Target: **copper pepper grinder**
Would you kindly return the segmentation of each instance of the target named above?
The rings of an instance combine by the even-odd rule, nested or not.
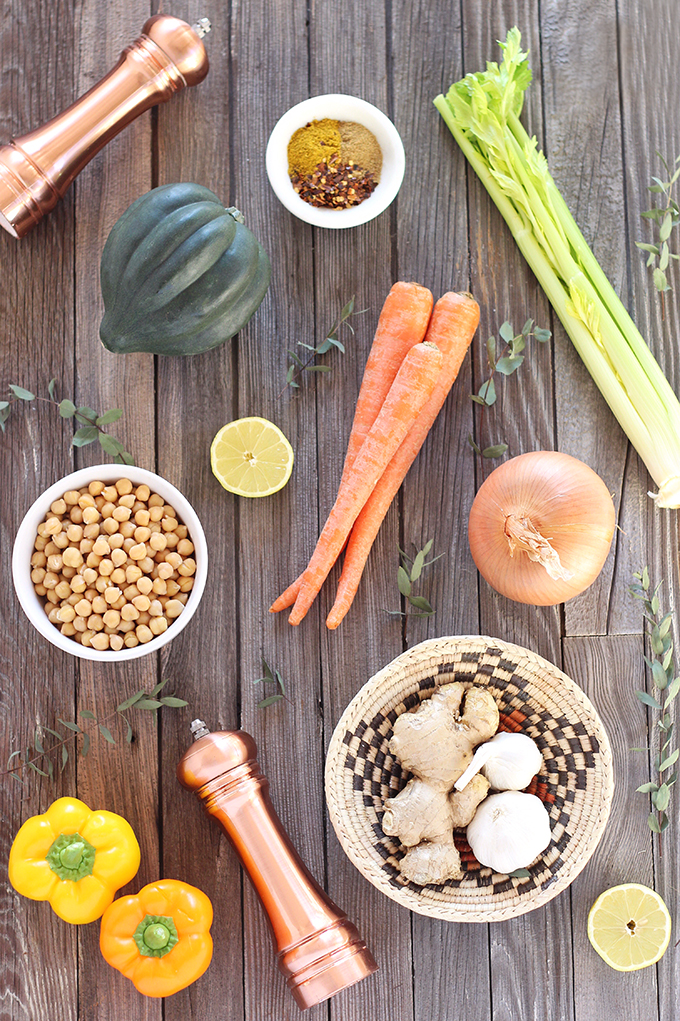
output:
[[[208,18],[201,18],[193,27],[169,15],[157,15],[147,20],[138,39],[123,51],[116,66],[98,83],[66,110],[39,128],[0,147],[0,225],[15,237],[22,238],[55,206],[73,180],[99,150],[142,112],[170,98],[178,90],[201,82],[209,70],[208,58],[201,39],[210,29]]]
[[[299,1007],[303,1010],[323,1001],[375,972],[378,966],[355,927],[319,886],[304,865],[283,828],[270,800],[268,779],[262,775],[256,758],[257,748],[253,738],[244,731],[209,732],[202,720],[190,724],[195,740],[178,764],[177,775],[182,785],[198,795],[208,813],[216,818],[230,839],[255,888],[268,917],[276,950],[278,964]]]

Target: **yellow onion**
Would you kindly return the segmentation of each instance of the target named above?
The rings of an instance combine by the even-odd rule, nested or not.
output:
[[[563,602],[583,592],[598,576],[608,555],[615,526],[615,511],[611,497],[604,483],[590,467],[572,456],[556,452],[539,451],[519,455],[496,468],[478,490],[470,512],[468,531],[471,554],[480,573],[495,590],[513,600],[534,605],[551,605]]]

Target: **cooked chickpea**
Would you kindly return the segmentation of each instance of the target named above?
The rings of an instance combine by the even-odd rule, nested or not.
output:
[[[60,580],[58,575],[52,572],[48,571],[43,578],[42,583],[48,591],[55,588],[59,581]]]
[[[61,600],[67,599],[72,593],[70,585],[67,580],[61,580],[55,587],[54,591],[57,596]]]
[[[120,532],[116,532],[108,536],[109,545],[112,550],[117,549],[121,549],[123,545],[124,541],[124,536]]]
[[[65,493],[63,497],[64,502],[69,506],[73,506],[77,504],[80,495],[78,491],[72,490]]]
[[[92,546],[94,545],[94,541],[90,538],[83,538],[79,544],[78,543],[78,548],[81,553],[84,556],[88,555],[92,550]]]
[[[108,635],[99,633],[95,635],[91,640],[90,645],[94,648],[100,651],[103,651],[109,648],[110,644],[110,639]]]
[[[114,629],[119,626],[121,619],[119,611],[112,609],[108,609],[103,614],[103,619],[105,626]]]
[[[81,525],[77,524],[70,524],[66,530],[67,537],[70,543],[78,543],[83,537],[83,529]]]
[[[161,520],[164,515],[162,506],[151,506],[149,512],[150,518],[150,522],[156,523],[160,525]]]
[[[131,515],[131,509],[123,506],[117,505],[112,512],[112,518],[119,522],[123,523],[128,521]]]
[[[100,534],[100,528],[99,524],[95,523],[86,524],[83,530],[83,535],[85,539],[93,540],[93,544]]]
[[[168,562],[164,562],[158,565],[158,577],[163,580],[167,580],[171,578],[174,573],[174,569],[171,564],[166,563]]]
[[[38,536],[34,545],[37,552],[38,551],[44,551],[47,544],[47,539],[43,536]]]
[[[138,561],[144,559],[147,554],[146,545],[142,542],[132,546],[128,552],[131,559]]]
[[[38,596],[42,597],[46,597],[47,590],[43,583],[38,583],[35,587],[35,591]]]
[[[87,587],[87,584],[84,578],[80,575],[75,575],[71,580],[70,584],[71,588],[74,593],[80,593],[84,592]]]
[[[144,595],[148,595],[152,590],[153,586],[153,582],[148,576],[143,576],[137,580],[137,587],[140,593]]]
[[[108,540],[104,536],[100,536],[94,543],[92,550],[92,552],[100,556],[105,557],[110,553],[110,546]]]
[[[125,635],[124,643],[127,648],[134,648],[139,644],[139,640],[134,633],[131,632]]]
[[[84,512],[86,508],[92,508],[96,510],[96,507],[94,499],[90,494],[86,493],[80,496],[78,501],[78,505],[83,512]]]
[[[119,501],[119,505],[128,508],[132,512],[136,501],[133,494],[125,494],[120,497]]]
[[[88,493],[93,497],[96,497],[100,495],[105,487],[104,483],[98,480],[93,480],[95,481],[90,482],[87,488]]]
[[[152,640],[154,636],[152,631],[146,624],[140,625],[135,629],[135,633],[137,637],[141,643],[146,643]]]
[[[86,558],[86,564],[88,568],[94,569],[98,568],[101,562],[102,558],[98,556],[91,551]]]
[[[46,536],[53,536],[61,531],[61,521],[56,517],[49,517],[46,522],[42,534]]]
[[[47,564],[48,570],[57,573],[60,571],[63,565],[63,558],[61,554],[52,554],[48,557]]]
[[[77,524],[81,524],[83,519],[82,516],[82,511],[76,504],[71,510],[69,514],[69,518],[72,523]]]
[[[99,572],[101,576],[107,577],[111,575],[114,569],[114,565],[111,559],[107,558],[101,560],[99,567]]]
[[[145,543],[149,540],[152,533],[148,527],[139,526],[135,529],[134,536],[137,543]]]
[[[66,622],[61,626],[60,630],[63,635],[67,637],[73,637],[77,634],[74,624],[70,622]]]
[[[91,567],[86,566],[81,573],[84,580],[88,586],[93,584],[96,580],[97,576],[97,572]]]
[[[93,613],[101,615],[107,610],[108,605],[103,595],[97,595],[92,601],[92,607]]]
[[[136,527],[132,521],[126,521],[121,523],[119,527],[119,532],[123,535],[124,539],[130,539],[133,537],[135,528]]]
[[[69,541],[65,531],[61,531],[56,535],[54,536],[52,541],[57,548],[62,550],[69,546]]]
[[[64,623],[71,623],[77,615],[73,606],[67,604],[59,608],[58,613],[58,619]]]
[[[47,572],[43,566],[38,568],[34,568],[31,572],[31,579],[35,586],[36,585],[41,584]]]
[[[121,567],[115,568],[110,577],[111,582],[116,585],[124,584],[126,580],[125,570]]]
[[[121,618],[126,621],[132,621],[137,620],[139,616],[139,612],[133,604],[128,602],[122,608],[120,612],[121,614]]]
[[[168,627],[168,620],[163,616],[154,616],[149,623],[149,628],[154,635],[159,635],[165,632]]]
[[[154,593],[159,595],[163,595],[167,594],[167,584],[165,580],[159,577],[154,579],[152,587]]]
[[[64,550],[63,557],[63,562],[67,567],[77,568],[81,567],[84,561],[81,552],[76,547],[71,546]]]
[[[148,526],[150,518],[148,509],[141,509],[136,511],[134,515],[135,523],[139,526],[143,527]]]
[[[135,491],[135,495],[137,499],[142,502],[148,502],[150,496],[150,492],[149,487],[145,484],[140,484]]]
[[[176,599],[169,599],[165,605],[164,610],[166,616],[171,619],[179,616],[182,612],[184,608],[182,602]]]
[[[106,517],[103,521],[101,527],[104,533],[109,536],[113,536],[118,530],[118,522],[111,517]]]
[[[187,527],[183,525],[179,525],[175,530],[175,533],[179,540],[186,539],[188,535],[188,531]]]
[[[135,607],[141,612],[145,612],[149,610],[150,605],[150,601],[147,595],[140,594],[132,598],[132,602]]]
[[[47,562],[47,557],[43,551],[36,551],[31,558],[30,563],[33,568],[38,568],[45,567]]]
[[[61,574],[64,579],[70,581],[70,579],[76,575],[77,569],[72,567],[64,566],[62,569]]]
[[[181,538],[176,548],[176,553],[184,557],[190,556],[194,551],[194,546],[192,542],[185,538]]]
[[[81,633],[86,630],[87,626],[86,618],[78,616],[76,616],[72,622],[74,627],[76,631]]]
[[[90,617],[92,610],[92,604],[88,599],[84,598],[77,603],[75,607],[75,611],[78,616],[85,617]]]
[[[115,651],[119,651],[123,648],[124,644],[124,640],[122,636],[117,634],[112,634],[110,637],[110,646],[111,650]]]
[[[149,544],[152,550],[156,552],[161,552],[165,550],[167,546],[167,537],[160,532],[150,533]]]
[[[108,606],[114,606],[122,596],[121,590],[116,586],[111,586],[104,591],[104,598]]]

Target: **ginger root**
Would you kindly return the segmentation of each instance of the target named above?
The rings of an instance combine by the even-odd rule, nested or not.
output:
[[[490,788],[489,780],[481,774],[477,774],[466,786],[462,791],[453,791],[449,796],[449,802],[451,810],[451,820],[453,829],[464,828],[472,821],[478,806],[486,797]]]
[[[386,799],[382,827],[385,834],[397,837],[404,846],[409,847],[419,844],[422,840],[439,841],[447,838],[453,828],[451,823],[452,809],[449,796],[445,791],[440,791],[418,778],[414,778],[408,782],[404,789],[395,797]]]
[[[473,748],[493,736],[498,728],[499,714],[495,700],[488,690],[471,686],[466,692],[462,683],[456,682],[442,686],[414,712],[404,713],[396,720],[389,744],[390,751],[396,756],[404,767],[440,790],[450,790],[454,782],[464,771],[471,760]]]
[[[455,879],[462,878],[460,854],[451,840],[445,843],[432,843],[424,842],[415,847],[411,848],[399,863],[400,870],[406,879],[419,885],[440,884],[449,879]]]
[[[477,777],[461,792],[450,794],[455,782],[471,761],[474,747],[492,737],[498,728],[499,714],[495,699],[487,689],[471,687],[466,690],[462,683],[456,682],[442,686],[413,712],[404,713],[396,720],[389,744],[390,751],[414,776],[399,794],[386,800],[382,828],[387,835],[397,837],[401,844],[409,849],[398,865],[404,877],[419,885],[438,884],[461,876],[460,857],[453,841],[453,829],[465,826],[470,822],[480,801],[486,796],[489,786],[484,777]]]

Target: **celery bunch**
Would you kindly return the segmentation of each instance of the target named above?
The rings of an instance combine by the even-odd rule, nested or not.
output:
[[[660,491],[652,496],[660,507],[680,507],[680,405],[665,376],[584,239],[551,176],[544,154],[537,149],[537,139],[529,137],[519,120],[524,94],[532,78],[527,54],[520,49],[521,35],[516,27],[508,32],[501,65],[489,61],[486,71],[468,75],[433,101],[451,132],[494,201],[600,391],[645,464]]]

